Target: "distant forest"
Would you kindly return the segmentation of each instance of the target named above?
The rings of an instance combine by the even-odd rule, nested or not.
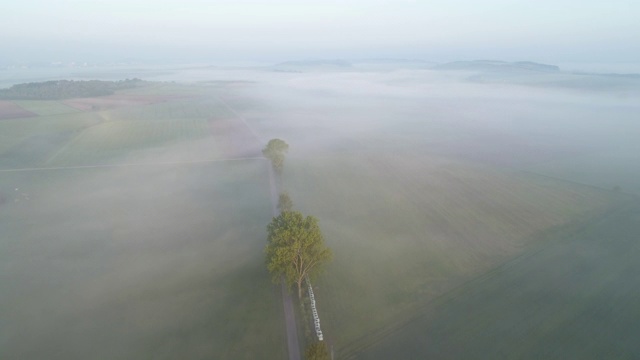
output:
[[[0,99],[11,100],[53,100],[82,97],[90,97],[110,95],[119,90],[129,89],[138,87],[147,86],[149,82],[135,78],[130,79],[115,81],[90,80],[86,81],[62,80],[17,84],[7,89],[0,89]]]

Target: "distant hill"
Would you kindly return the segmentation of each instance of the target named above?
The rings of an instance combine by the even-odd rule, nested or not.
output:
[[[640,74],[604,74],[567,72],[561,71],[558,66],[525,61],[517,62],[511,62],[488,60],[478,60],[476,61],[458,61],[437,65],[431,69],[449,71],[465,71],[473,73],[467,77],[468,81],[479,83],[508,83],[528,86],[565,88],[596,91],[617,91],[631,93],[637,93],[640,89]]]
[[[359,68],[374,70],[378,69],[382,70],[405,69],[429,69],[436,65],[436,63],[417,59],[387,58],[370,58],[366,59],[353,60],[353,65]]]
[[[559,72],[560,70],[558,66],[525,61],[517,62],[510,62],[490,60],[477,60],[473,61],[459,61],[442,64],[433,67],[433,69],[442,70],[464,70],[490,72],[496,71],[501,72],[552,72]]]
[[[352,68],[352,64],[348,61],[336,59],[337,60],[312,60],[290,61],[283,62],[272,66],[272,69],[276,71],[283,71],[300,72],[324,70],[344,70]]]
[[[340,59],[334,60],[313,60],[291,61],[281,62],[270,67],[270,70],[288,72],[332,71],[387,71],[401,69],[429,69],[434,67],[437,63],[416,59],[394,58],[363,58],[359,59],[345,60]]]
[[[560,72],[559,66],[538,63],[527,61],[511,62],[492,60],[458,61],[440,64],[417,59],[387,58],[367,58],[349,61],[345,60],[328,60],[324,59],[318,60],[287,61],[276,64],[270,67],[273,71],[296,72],[323,71],[337,71],[380,70],[382,71],[400,69],[422,69],[445,70],[457,70],[487,73],[556,73]]]

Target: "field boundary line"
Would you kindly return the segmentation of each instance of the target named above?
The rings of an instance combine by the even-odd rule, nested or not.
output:
[[[242,116],[234,109],[223,99],[219,96],[216,96],[216,97],[220,103],[239,119],[248,129],[251,133],[258,141],[261,145],[263,142],[263,140],[261,136],[251,127],[246,119]]]
[[[78,134],[71,139],[50,157],[45,161],[45,164],[49,164],[54,159],[64,151],[72,144],[76,142],[79,138],[83,137],[88,129],[92,127],[83,129],[79,134]]]

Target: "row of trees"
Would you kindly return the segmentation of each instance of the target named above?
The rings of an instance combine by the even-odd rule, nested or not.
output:
[[[302,284],[305,279],[318,273],[321,269],[332,257],[332,251],[324,244],[324,239],[318,223],[318,219],[312,216],[304,216],[301,212],[293,210],[293,203],[288,193],[281,193],[279,196],[278,207],[281,213],[273,219],[267,227],[268,234],[266,252],[267,267],[274,281],[278,283],[284,279],[289,286],[297,285],[298,297],[302,297]],[[275,170],[281,175],[284,162],[284,155],[288,150],[288,144],[280,139],[271,139],[263,150],[263,154],[270,159]]]
[[[285,192],[279,195],[278,203],[279,215],[273,218],[267,227],[267,245],[265,249],[267,267],[274,282],[279,283],[284,280],[289,287],[297,286],[298,298],[302,302],[303,283],[306,278],[313,277],[321,272],[322,268],[332,257],[332,251],[324,244],[324,238],[319,226],[318,219],[312,216],[304,216],[301,212],[293,210],[293,203],[289,195]],[[280,175],[283,169],[284,161],[284,155],[288,150],[288,144],[281,139],[271,139],[262,153],[270,160],[275,171]],[[305,358],[314,360],[329,359],[329,353],[325,342],[314,342],[305,350]]]
[[[117,81],[86,80],[88,81],[61,80],[16,84],[7,89],[0,89],[0,99],[17,100],[53,100],[82,97],[89,97],[111,95],[116,91],[148,85],[148,82],[135,78]]]

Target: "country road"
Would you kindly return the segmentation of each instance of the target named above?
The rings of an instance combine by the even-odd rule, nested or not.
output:
[[[287,337],[287,343],[289,356],[289,360],[300,360],[301,358],[294,309],[292,297],[284,281],[283,281],[281,286],[283,299]],[[272,212],[273,216],[279,216],[279,211],[277,207],[279,194],[277,182],[272,166],[268,164],[270,187],[270,193],[272,205]]]
[[[300,360],[301,357],[294,308],[292,297],[283,280],[281,288],[282,292],[285,320],[289,360]],[[268,167],[270,188],[270,195],[272,206],[272,212],[273,216],[278,216],[279,212],[277,206],[279,194],[278,183],[272,167],[269,163]],[[261,138],[257,132],[252,128],[244,117],[243,117],[223,99],[218,97],[219,101],[242,122],[257,140],[261,144],[266,144],[266,140]]]

